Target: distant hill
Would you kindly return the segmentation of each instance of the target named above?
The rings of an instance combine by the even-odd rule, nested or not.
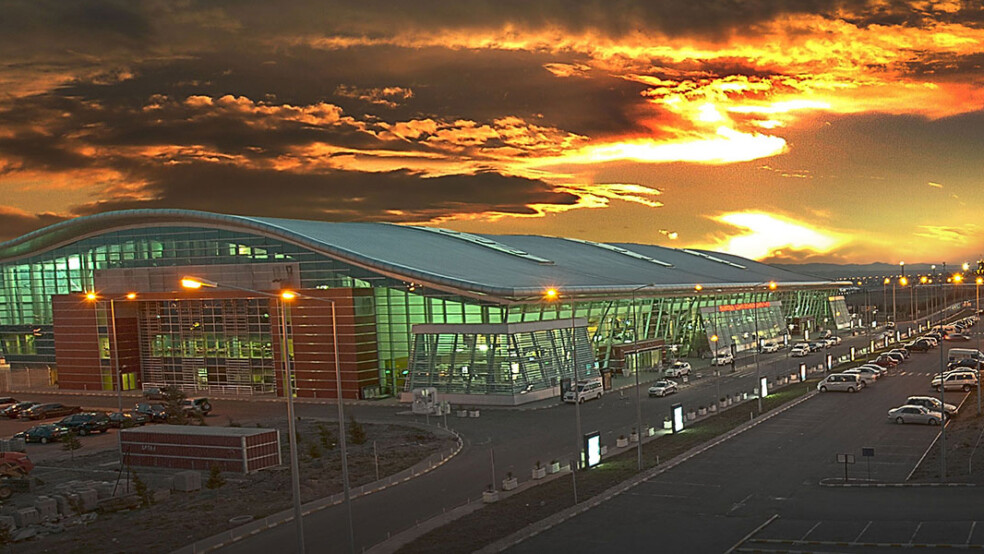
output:
[[[887,263],[853,264],[806,263],[799,264],[771,263],[770,265],[796,272],[828,279],[843,280],[860,277],[884,277],[900,275],[900,265]],[[931,264],[905,264],[905,274],[909,276],[913,275],[932,274]],[[947,265],[948,272],[960,269],[960,264]],[[937,267],[937,272],[941,272],[941,267]],[[972,269],[976,264],[972,264]]]

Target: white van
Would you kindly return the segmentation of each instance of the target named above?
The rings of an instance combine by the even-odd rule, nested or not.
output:
[[[948,353],[949,362],[952,362],[964,359],[973,359],[979,362],[984,361],[984,353],[976,349],[958,348],[951,348]]]
[[[576,389],[570,390],[564,394],[563,401],[567,403],[582,403],[588,400],[602,397],[603,393],[603,383],[599,380],[593,381],[582,381],[578,382]]]
[[[827,376],[817,384],[817,390],[821,392],[834,391],[844,391],[853,393],[863,388],[864,384],[861,378],[858,374],[851,374],[836,373]]]

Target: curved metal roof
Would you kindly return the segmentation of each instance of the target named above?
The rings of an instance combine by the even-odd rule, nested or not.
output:
[[[708,292],[718,289],[746,289],[774,281],[780,285],[798,288],[831,288],[846,284],[793,272],[729,254],[630,243],[607,244],[545,236],[513,235],[478,235],[440,229],[379,223],[330,222],[227,215],[188,210],[120,210],[69,220],[0,243],[0,263],[12,261],[116,229],[168,225],[203,226],[259,234],[293,243],[330,257],[401,279],[458,290],[464,293],[490,295],[509,298],[537,296],[552,286],[565,295],[673,293],[692,292],[698,283]]]

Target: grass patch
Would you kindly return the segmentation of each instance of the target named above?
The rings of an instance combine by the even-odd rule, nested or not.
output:
[[[401,548],[398,552],[405,554],[440,552],[472,552],[574,504],[571,479],[569,475],[536,486],[484,507],[423,535]],[[643,470],[656,466],[656,457],[665,462],[736,428],[758,414],[757,401],[751,400],[691,424],[684,433],[659,436],[643,445]],[[636,449],[632,449],[606,459],[599,467],[577,473],[578,500],[582,502],[601,493],[638,474]],[[809,380],[804,383],[794,383],[777,390],[763,400],[763,413],[776,409],[804,395],[815,387],[817,380]]]

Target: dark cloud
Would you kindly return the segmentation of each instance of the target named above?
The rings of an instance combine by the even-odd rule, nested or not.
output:
[[[181,208],[238,214],[341,221],[374,221],[419,222],[455,214],[478,214],[492,212],[519,214],[536,213],[527,205],[541,203],[571,205],[579,200],[575,195],[555,191],[553,186],[540,181],[488,173],[449,176],[425,179],[403,171],[373,174],[350,172],[335,172],[324,174],[297,174],[268,170],[249,170],[230,165],[200,163],[154,168],[147,176],[151,184],[143,192],[155,195],[151,200],[105,200],[75,208],[75,213],[83,215],[121,209],[148,208]]]
[[[47,213],[31,214],[0,208],[0,241],[6,241],[21,236],[34,230],[60,222],[68,218],[59,215]]]

